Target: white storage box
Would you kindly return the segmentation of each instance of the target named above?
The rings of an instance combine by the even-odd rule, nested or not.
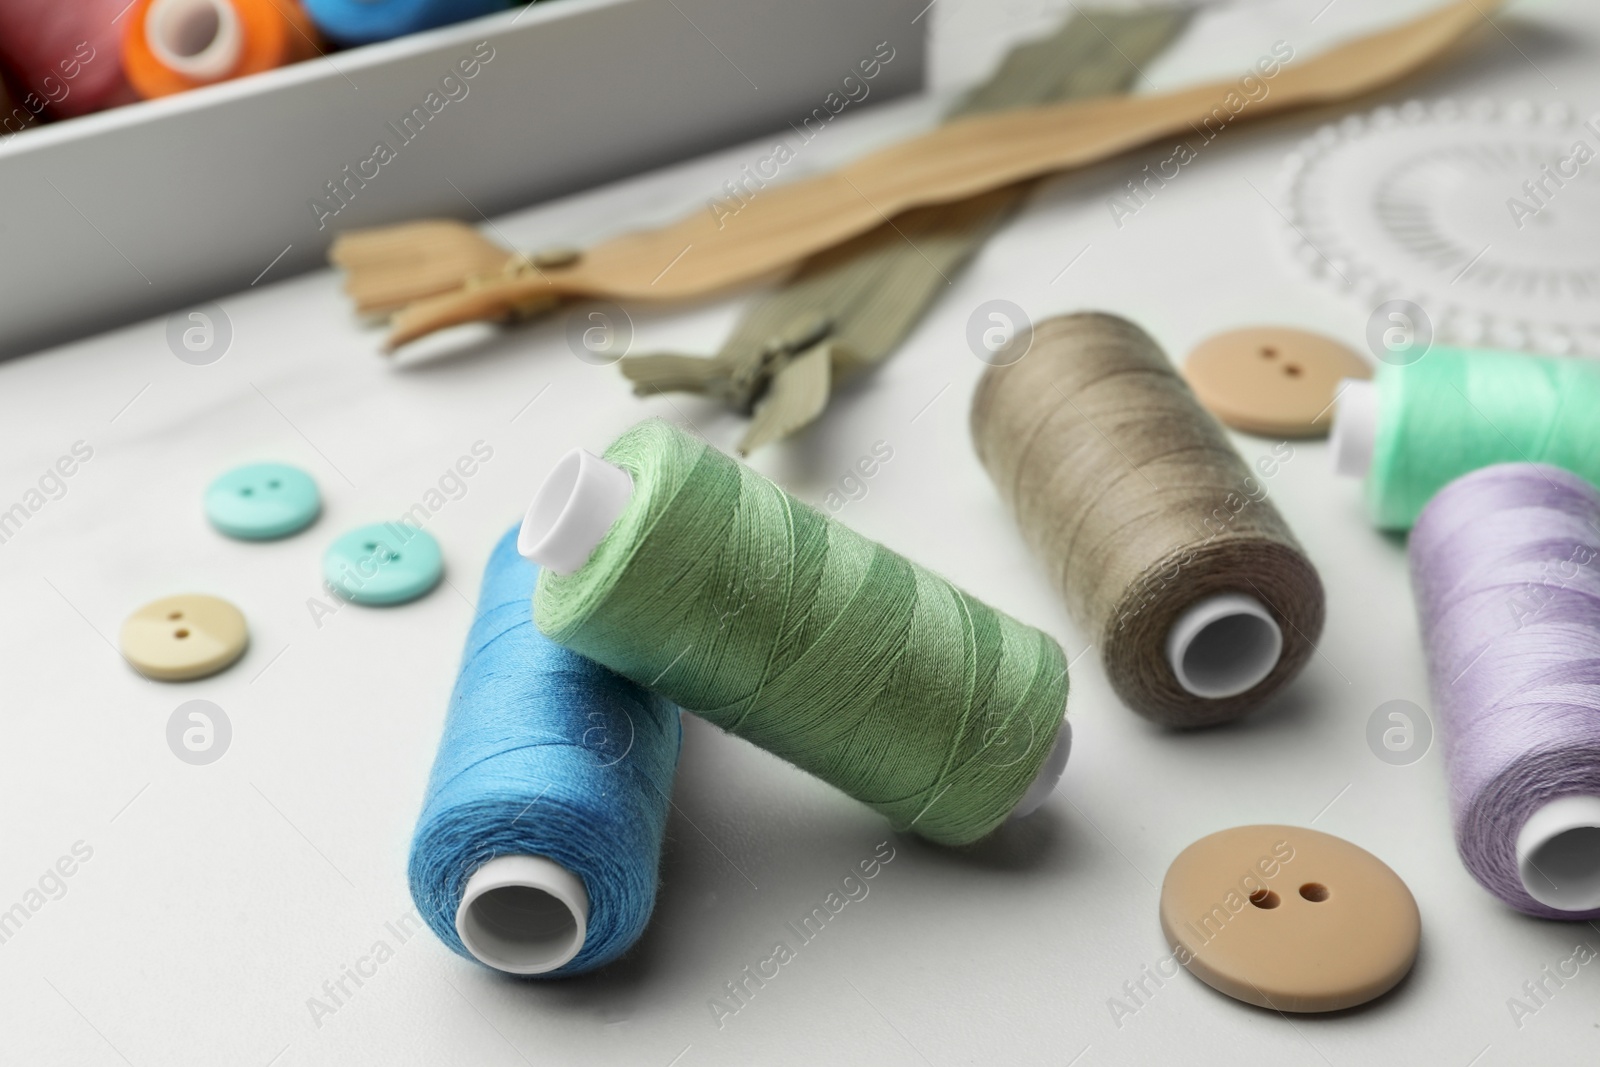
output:
[[[328,243],[341,230],[432,215],[474,220],[781,128],[860,90],[861,65],[886,41],[894,59],[877,65],[864,103],[920,89],[924,73],[924,0],[552,0],[239,80],[23,132],[0,143],[0,355],[16,354],[321,266]]]

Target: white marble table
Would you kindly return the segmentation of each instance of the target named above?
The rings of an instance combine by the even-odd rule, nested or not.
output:
[[[1182,736],[1159,732],[1116,703],[1093,652],[1073,667],[1074,752],[1061,788],[1038,815],[965,854],[892,836],[871,812],[746,744],[690,723],[655,921],[631,957],[601,974],[564,983],[519,984],[466,964],[411,924],[405,853],[486,554],[558,455],[576,444],[596,448],[647,413],[687,422],[731,446],[739,421],[694,399],[635,400],[618,373],[573,358],[559,320],[383,359],[325,271],[256,287],[221,301],[233,333],[226,357],[202,367],[174,359],[158,319],[0,365],[0,509],[11,506],[78,441],[93,454],[0,545],[0,641],[6,729],[0,741],[0,910],[25,905],[0,947],[0,1060],[21,1064],[796,1064],[1583,1064],[1600,1048],[1594,966],[1586,966],[1518,1022],[1507,1002],[1598,935],[1592,926],[1535,922],[1508,911],[1465,875],[1452,846],[1438,751],[1407,767],[1381,763],[1365,742],[1367,716],[1387,699],[1429,700],[1401,545],[1363,523],[1356,484],[1334,481],[1323,444],[1302,444],[1268,487],[1327,580],[1330,616],[1318,657],[1271,710],[1231,727]],[[961,341],[969,312],[1001,295],[1037,316],[1095,307],[1134,317],[1176,355],[1218,329],[1272,320],[1322,331],[1360,346],[1368,307],[1305,279],[1284,253],[1265,194],[1284,154],[1320,119],[1295,117],[1229,133],[1119,229],[1104,199],[1160,149],[1049,183],[966,271],[883,371],[847,390],[815,429],[755,457],[755,466],[815,503],[880,439],[894,455],[839,517],[1059,638],[1074,657],[1086,649],[971,453],[965,410],[981,366]],[[1246,821],[1311,824],[1370,848],[1406,878],[1424,911],[1424,949],[1409,980],[1365,1011],[1289,1019],[1227,1000],[1184,973],[1158,984],[1142,977],[1165,955],[1155,904],[1164,867],[1195,837]],[[1576,0],[1518,4],[1462,56],[1392,95],[1526,97],[1592,107],[1600,84],[1600,10]],[[935,96],[844,118],[796,164],[816,169],[934,121],[941,95],[982,75],[1007,42],[1045,25],[1056,3],[941,1],[933,7]],[[1146,70],[1146,90],[1241,70],[1280,37],[1307,51],[1423,4],[1311,0],[1237,5],[1204,15],[1177,49]],[[315,611],[321,550],[343,528],[400,515],[421,501],[446,555],[448,585],[402,609]],[[254,640],[243,660],[221,676],[179,687],[140,679],[111,648],[122,618],[149,598],[192,589],[228,597],[248,614]],[[693,208],[772,144],[770,139],[497,220],[496,228],[525,245],[584,240]],[[259,547],[224,540],[201,517],[200,489],[228,465],[269,457],[304,466],[323,486],[327,512],[307,534]],[[870,890],[719,1026],[709,1002],[885,839],[895,853]],[[635,348],[713,349],[739,308],[731,301],[636,317]],[[194,697],[225,708],[234,736],[222,760],[196,768],[169,752],[164,728],[177,704]],[[329,1011],[312,1010],[382,940],[393,952]],[[479,441],[493,456],[458,485],[445,475]],[[1273,443],[1237,437],[1249,459]]]

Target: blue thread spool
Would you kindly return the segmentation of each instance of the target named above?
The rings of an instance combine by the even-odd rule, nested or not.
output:
[[[640,937],[652,910],[681,728],[675,706],[543,637],[532,624],[530,602],[538,570],[517,554],[514,526],[492,552],[411,850],[409,874],[413,900],[433,931],[454,951],[511,974],[561,976],[589,970],[619,957]]]
[[[381,41],[474,18],[510,7],[510,0],[302,0],[302,6],[317,28],[330,39],[347,46]]]

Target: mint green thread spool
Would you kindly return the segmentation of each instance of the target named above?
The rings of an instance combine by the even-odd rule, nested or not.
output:
[[[1066,658],[1054,640],[961,593],[946,581],[804,505],[752,470],[658,419],[625,432],[600,458],[574,451],[560,463],[529,509],[517,547],[544,567],[534,598],[534,621],[549,637],[808,771],[878,810],[896,827],[944,844],[967,844],[1042,803],[1059,778],[1071,741],[1063,716],[1068,686]]]
[[[1382,530],[1408,530],[1435,493],[1460,475],[1501,462],[1536,462],[1565,468],[1593,482],[1600,481],[1600,363],[1578,358],[1551,358],[1512,352],[1435,347],[1410,365],[1380,364],[1373,382],[1342,382],[1330,445],[1338,473],[1366,477],[1365,494],[1371,522]]]

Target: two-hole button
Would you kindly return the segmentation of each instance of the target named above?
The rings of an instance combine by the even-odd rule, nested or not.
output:
[[[1161,926],[1177,961],[1211,986],[1237,999],[1282,1012],[1322,1012],[1352,1007],[1386,993],[1410,971],[1420,940],[1420,915],[1411,893],[1395,872],[1371,853],[1332,835],[1299,827],[1264,825],[1233,828],[1204,837],[1181,852],[1169,868],[1160,893]]]
[[[1292,328],[1271,326],[1235,330],[1211,337],[1192,349],[1181,370],[1200,403],[1226,425],[1241,431],[1284,438],[1320,437],[1330,431],[1334,397],[1343,378],[1368,379],[1372,373],[1368,363],[1352,350],[1329,337]]]
[[[216,528],[229,536],[246,540],[269,540],[288,536],[308,526],[320,513],[320,496],[315,482],[301,469],[277,463],[261,463],[236,468],[217,478],[207,489],[203,500],[207,517]]]
[[[120,650],[129,664],[146,677],[168,681],[192,680],[216,673],[233,664],[244,652],[248,643],[248,630],[244,616],[233,604],[218,598],[195,593],[162,598],[143,605],[124,621],[120,636]]]
[[[378,606],[404,603],[428,593],[443,577],[443,560],[439,544],[429,533],[403,523],[383,523],[359,527],[338,538],[326,551],[323,561],[323,577],[343,598],[359,604]]]

